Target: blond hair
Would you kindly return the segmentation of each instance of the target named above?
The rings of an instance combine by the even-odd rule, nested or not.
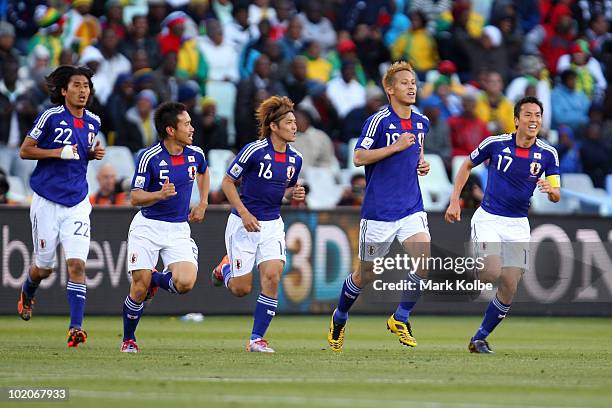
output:
[[[294,112],[294,104],[287,96],[271,96],[262,102],[257,109],[256,116],[259,126],[259,140],[264,139],[270,136],[271,132],[270,124],[274,123],[278,124],[287,113]]]
[[[411,72],[416,80],[416,74],[411,64],[405,61],[397,61],[392,64],[387,70],[383,77],[382,82],[383,88],[387,94],[386,88],[393,86],[395,78],[395,74],[402,71],[407,71]]]

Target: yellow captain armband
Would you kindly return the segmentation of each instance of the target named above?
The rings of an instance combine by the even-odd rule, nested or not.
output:
[[[560,177],[561,176],[557,175],[546,176],[546,180],[550,183],[551,187],[555,187],[556,188],[560,187]]]

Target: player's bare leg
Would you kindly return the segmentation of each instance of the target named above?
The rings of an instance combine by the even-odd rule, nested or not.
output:
[[[486,278],[490,279],[496,275],[499,276],[498,283],[498,288],[495,297],[486,310],[484,319],[480,327],[468,345],[468,350],[473,353],[490,354],[493,352],[486,338],[501,321],[506,317],[523,274],[523,269],[516,267],[505,267],[497,269],[497,274],[494,269],[489,274],[485,274]],[[501,263],[501,258],[498,256],[490,256],[486,258],[498,258],[491,261]],[[485,258],[485,268],[487,263]]]
[[[262,262],[258,266],[262,291],[258,298],[254,314],[254,322],[251,337],[245,349],[250,352],[260,352],[273,353],[274,351],[263,338],[268,327],[276,313],[279,283],[284,265],[284,261],[275,259]]]
[[[237,277],[233,277],[229,280],[228,284],[228,288],[233,295],[239,297],[243,297],[251,293],[252,287],[253,277],[253,273],[251,272],[245,275]]]
[[[71,319],[70,323],[67,343],[69,347],[77,347],[81,343],[85,343],[87,339],[87,332],[82,329],[82,325],[86,300],[86,286],[85,261],[74,258],[66,260],[68,270],[69,280],[67,286],[67,293],[70,310],[70,315]]]
[[[430,257],[431,249],[431,239],[429,234],[425,232],[419,232],[409,237],[402,242],[403,249],[413,258],[422,258],[416,271],[410,271],[408,278],[414,285],[415,290],[406,290],[402,295],[402,299],[395,312],[387,319],[387,328],[393,333],[397,335],[400,343],[407,346],[414,347],[418,344],[413,336],[412,329],[409,320],[410,312],[420,297],[421,293],[420,285],[422,281],[428,277],[429,273],[427,266],[427,261]]]
[[[34,301],[34,293],[38,287],[41,281],[49,277],[54,270],[50,268],[40,268],[35,265],[32,265],[20,293],[18,304],[18,313],[21,318],[26,321],[31,320]]]
[[[171,263],[168,268],[172,273],[172,279],[174,287],[179,294],[184,294],[193,289],[197,278],[197,267],[194,263],[185,261]]]

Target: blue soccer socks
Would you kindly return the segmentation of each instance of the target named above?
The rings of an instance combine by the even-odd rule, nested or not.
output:
[[[81,328],[83,320],[86,301],[86,284],[68,281],[67,286],[67,297],[70,309],[70,318],[71,316],[70,328]]]
[[[124,332],[123,341],[130,340],[135,340],[135,331],[138,324],[139,320],[143,313],[144,304],[133,301],[128,294],[125,300],[123,308],[123,316]]]
[[[473,340],[481,340],[485,339],[506,316],[510,309],[510,305],[503,304],[496,296],[489,304],[485,312],[484,318],[479,329],[478,329],[473,338]]]
[[[345,324],[348,318],[348,312],[359,295],[361,290],[354,282],[351,274],[345,279],[339,299],[338,304],[333,319],[336,324]]]
[[[270,324],[272,319],[275,315],[278,304],[278,300],[267,296],[262,293],[258,297],[254,313],[254,321],[251,340],[263,339],[264,335]]]

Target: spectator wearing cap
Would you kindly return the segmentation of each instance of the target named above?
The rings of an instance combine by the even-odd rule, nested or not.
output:
[[[126,28],[123,22],[123,0],[106,0],[104,3],[105,15],[100,17],[101,28],[103,31],[108,28],[110,28],[115,32],[116,36],[120,41],[124,39],[126,35]]]
[[[519,59],[518,68],[520,75],[512,80],[506,89],[506,95],[513,104],[525,96],[535,96],[543,103],[542,133],[546,133],[550,130],[552,113],[551,106],[551,87],[549,77],[541,57],[534,55],[522,55]]]
[[[198,47],[196,38],[190,38],[185,35],[185,25],[189,18],[183,11],[176,11],[169,14],[162,22],[163,29],[159,37],[160,49],[162,55],[172,51],[177,52],[177,68],[176,75],[182,79],[187,80],[191,79],[196,81],[202,90],[205,91],[205,83],[208,72],[208,65],[203,55],[200,51]]]
[[[362,65],[357,55],[357,45],[349,38],[345,38],[339,41],[335,51],[328,53],[327,59],[332,65],[332,77],[334,78],[340,76],[343,62],[350,62],[354,64],[355,68],[355,76],[358,83],[365,87],[368,80]]]
[[[157,67],[160,62],[159,42],[148,33],[148,21],[146,15],[136,14],[132,18],[131,23],[127,28],[127,32],[125,38],[120,42],[118,47],[119,51],[129,59],[132,60],[133,57],[136,50],[141,49],[146,50],[149,59],[150,67]]]
[[[178,90],[180,83],[184,82],[184,81],[176,77],[177,57],[177,53],[173,51],[167,51],[163,56],[161,64],[152,74],[154,80],[154,84],[153,88],[158,96],[161,102],[174,101],[178,99]]]
[[[315,40],[305,42],[303,55],[307,58],[307,75],[308,79],[324,83],[328,82],[331,78],[333,67],[329,61],[321,56],[321,45]]]
[[[406,60],[412,65],[420,79],[424,79],[426,72],[436,67],[439,59],[436,42],[433,36],[427,31],[426,26],[427,23],[423,11],[410,11],[409,16],[411,23],[411,27],[399,36],[391,48],[391,53],[393,60]]]
[[[343,122],[342,133],[340,140],[342,143],[347,144],[352,138],[356,138],[360,136],[363,124],[366,120],[369,117],[378,111],[386,104],[387,100],[385,95],[381,88],[373,84],[366,87],[365,91],[366,95],[366,102],[364,106],[355,108],[346,115]],[[341,159],[346,156],[346,151],[344,154],[339,156]]]
[[[588,114],[591,103],[587,96],[583,92],[576,89],[577,76],[575,72],[571,70],[565,70],[560,77],[561,81],[553,88],[551,96],[554,102],[552,105],[552,127],[555,129],[564,124],[572,128],[575,132],[579,132],[589,122],[589,118]]]
[[[451,152],[450,129],[448,124],[448,120],[441,115],[441,110],[439,104],[435,103],[432,99],[428,98],[428,100],[423,101],[421,105],[421,111],[428,117],[430,124],[426,142],[424,144],[424,152],[427,154],[435,154],[441,157],[447,169],[450,169],[451,163]]]
[[[112,91],[115,81],[120,73],[131,71],[132,67],[131,62],[125,56],[118,52],[117,46],[118,44],[118,38],[113,28],[109,27],[103,30],[99,48],[103,58],[98,68],[97,75],[92,79],[98,98],[101,103],[105,105]]]
[[[300,18],[296,15],[289,20],[287,29],[284,35],[280,41],[280,44],[282,48],[285,61],[290,62],[300,53],[304,45],[304,42],[302,38],[302,33],[303,27]]]
[[[115,144],[128,147],[134,153],[144,147],[152,146],[157,140],[157,134],[154,123],[154,110],[158,102],[155,94],[151,89],[146,89],[139,92],[135,98],[135,105],[127,111],[125,119],[120,127],[117,131],[117,139]]]
[[[217,105],[215,100],[210,97],[203,97],[200,103],[201,113],[197,115],[198,121],[200,125],[199,129],[195,127],[194,140],[194,144],[202,148],[206,154],[211,149],[229,149],[230,147],[228,140],[228,124],[227,119],[222,117],[217,114]]]
[[[437,69],[434,69],[427,72],[426,81],[420,90],[420,98],[428,98],[434,92],[434,85],[437,79],[442,75],[448,77],[450,82],[449,86],[452,92],[456,95],[461,96],[465,93],[465,89],[458,75],[456,65],[451,61],[447,60],[443,60],[438,63]]]
[[[115,82],[113,91],[109,97],[107,104],[107,109],[109,122],[108,127],[109,131],[115,132],[118,130],[125,119],[126,112],[134,105],[134,88],[133,79],[131,73],[127,72],[119,75]],[[113,136],[109,133],[107,136],[107,140],[111,145],[112,143]]]
[[[72,0],[70,9],[65,15],[64,30],[62,36],[63,47],[71,49],[80,54],[87,47],[95,43],[101,32],[101,28],[98,19],[90,13],[93,0]]]
[[[342,63],[341,75],[328,82],[326,92],[327,96],[332,103],[340,118],[343,119],[352,109],[364,106],[366,101],[365,87],[359,83],[356,78],[356,71],[354,62],[347,61]]]
[[[318,0],[307,0],[304,6],[304,11],[298,15],[302,22],[304,28],[303,37],[305,41],[317,41],[321,48],[323,54],[333,50],[337,42],[337,35],[331,23],[327,18],[323,16],[323,10],[321,2]]]
[[[600,62],[591,55],[589,45],[586,40],[579,39],[573,44],[569,54],[562,55],[557,62],[557,72],[562,72],[568,69],[572,69],[577,74],[576,89],[585,93],[595,104],[602,104],[607,86],[607,82],[602,70]]]
[[[291,144],[303,155],[303,167],[310,167],[326,168],[334,172],[340,168],[334,152],[334,147],[331,139],[325,132],[312,126],[312,119],[309,113],[305,110],[297,109],[295,113],[297,127],[296,140]]]
[[[49,62],[52,67],[59,65],[59,58],[62,48],[60,37],[62,33],[62,25],[60,24],[62,16],[57,9],[43,5],[36,6],[34,14],[34,19],[39,29],[30,39],[27,46],[27,52],[29,56],[37,45],[43,45],[49,52]]]
[[[14,47],[15,41],[15,30],[12,24],[5,21],[0,21],[0,71],[5,60],[19,60],[21,56],[17,49]]]
[[[462,100],[462,107],[463,111],[460,116],[451,117],[448,121],[450,132],[452,151],[451,153],[452,157],[459,156],[468,156],[489,134],[486,123],[477,116],[475,111],[477,96],[475,92],[471,91],[463,95]]]
[[[433,84],[434,93],[428,97],[423,99],[420,106],[423,110],[426,106],[431,107],[435,107],[439,110],[437,113],[441,121],[447,121],[452,116],[456,116],[460,114],[462,109],[461,106],[461,101],[459,96],[453,93],[450,87],[450,78],[445,75],[440,75]]]
[[[486,75],[484,81],[484,90],[481,92],[476,104],[476,115],[487,124],[490,134],[494,135],[504,133],[511,133],[515,131],[513,105],[507,97],[503,94],[504,84],[502,77],[497,71],[489,71]]]
[[[222,28],[220,24],[217,20],[211,19],[206,23],[206,35],[198,38],[198,45],[205,58],[208,63],[208,80],[215,81],[227,81],[236,83],[239,79],[238,66],[238,54],[234,48],[224,38]]]

